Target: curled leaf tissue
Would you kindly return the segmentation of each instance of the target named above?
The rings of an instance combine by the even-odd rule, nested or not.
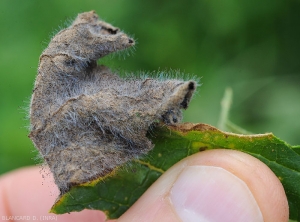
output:
[[[129,48],[134,45],[135,41],[117,28],[99,19],[95,11],[79,14],[71,26],[62,30],[54,36],[40,57],[38,71],[30,106],[30,138],[49,167],[62,194],[67,192],[72,186],[93,180],[110,172],[116,167],[132,159],[137,158],[151,150],[154,145],[146,136],[148,129],[157,122],[163,122],[169,124],[180,122],[182,117],[181,109],[186,109],[196,88],[196,82],[173,79],[162,79],[135,77],[121,78],[106,67],[97,64],[98,59],[108,54]]]

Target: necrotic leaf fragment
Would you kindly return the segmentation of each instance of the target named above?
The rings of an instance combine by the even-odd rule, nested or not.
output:
[[[148,129],[155,123],[159,121],[169,124],[180,122],[182,118],[181,109],[186,109],[196,88],[196,82],[173,79],[137,78],[138,77],[121,78],[104,66],[97,65],[97,60],[105,55],[128,48],[134,45],[134,40],[116,28],[105,22],[99,20],[94,11],[79,14],[71,26],[59,32],[51,41],[40,57],[38,72],[31,101],[30,113],[31,127],[30,137],[53,174],[56,183],[62,194],[66,192],[74,185],[83,183],[104,175],[110,172],[116,167],[132,159],[147,153],[154,145],[146,136]]]

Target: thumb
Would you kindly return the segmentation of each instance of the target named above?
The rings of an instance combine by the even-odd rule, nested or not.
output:
[[[171,168],[157,180],[137,202],[123,215],[119,218],[119,222],[128,221],[201,221],[205,222],[212,221],[220,221],[224,222],[229,221],[241,221],[245,222],[250,221],[280,222],[287,221],[289,217],[288,204],[284,190],[281,183],[271,170],[263,163],[257,159],[247,154],[241,152],[229,150],[212,150],[196,154],[182,160]]]

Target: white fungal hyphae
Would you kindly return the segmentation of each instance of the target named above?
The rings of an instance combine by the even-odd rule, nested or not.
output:
[[[54,176],[55,181],[62,193],[67,192],[72,185],[83,183],[104,175],[110,172],[117,166],[146,153],[154,146],[146,136],[147,131],[154,122],[161,121],[169,124],[178,123],[182,119],[181,109],[186,109],[197,84],[193,81],[184,81],[173,79],[162,80],[149,78],[121,78],[103,66],[98,66],[96,60],[110,53],[128,48],[134,45],[134,40],[129,37],[118,29],[105,22],[99,20],[94,11],[85,13],[79,14],[71,26],[59,32],[51,41],[40,57],[38,72],[32,97],[30,114],[31,124],[31,131],[29,136],[46,162]]]

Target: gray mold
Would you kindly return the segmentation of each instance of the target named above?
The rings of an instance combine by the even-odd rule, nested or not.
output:
[[[110,53],[126,49],[134,45],[134,40],[129,37],[118,29],[100,20],[94,11],[79,14],[71,26],[59,32],[51,41],[40,57],[39,67],[31,102],[30,116],[31,124],[31,131],[29,136],[46,162],[54,176],[55,181],[62,193],[67,192],[72,185],[83,183],[104,175],[110,172],[117,166],[146,153],[154,146],[146,136],[147,131],[153,123],[160,121],[170,124],[179,122],[182,117],[181,109],[186,109],[196,87],[196,81],[183,81],[174,79],[130,78],[121,78],[103,66],[98,66],[96,60]]]

